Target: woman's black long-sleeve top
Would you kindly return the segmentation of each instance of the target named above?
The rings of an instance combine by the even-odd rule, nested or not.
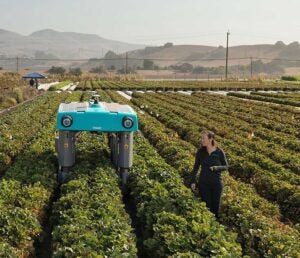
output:
[[[199,180],[197,183],[216,183],[221,181],[221,172],[227,169],[228,169],[228,163],[225,155],[222,149],[218,148],[210,154],[209,155],[205,148],[199,148],[196,154],[195,163],[192,171],[193,175],[193,181],[195,184],[196,180],[196,176],[200,166],[201,164],[201,170]],[[210,167],[213,167],[213,170],[210,170]]]

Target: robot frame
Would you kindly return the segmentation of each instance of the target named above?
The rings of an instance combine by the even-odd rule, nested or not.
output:
[[[58,166],[57,179],[60,184],[66,181],[70,169],[75,163],[76,136],[82,131],[101,132],[108,133],[109,137],[109,145],[111,152],[111,158],[112,162],[120,174],[122,188],[123,194],[128,192],[127,182],[129,169],[132,165],[133,159],[133,133],[138,131],[138,120],[135,111],[128,105],[123,105],[116,103],[99,102],[98,95],[94,95],[90,101],[86,102],[81,102],[61,103],[59,107],[56,122],[57,135],[55,141],[55,147],[58,154]]]

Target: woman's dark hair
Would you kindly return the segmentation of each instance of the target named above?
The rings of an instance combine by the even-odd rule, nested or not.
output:
[[[216,143],[215,140],[215,134],[212,132],[210,131],[207,133],[208,139],[212,139],[212,144],[214,147]]]
[[[207,135],[208,139],[212,139],[212,145],[217,147],[217,145],[215,139],[215,134],[213,132],[209,131],[203,131],[201,134],[201,136]],[[201,143],[200,150],[202,154],[201,155],[206,158],[209,155],[207,151],[207,147],[206,146],[202,146],[202,145]]]
[[[212,139],[212,145],[217,147],[217,143],[215,139],[215,134],[211,131],[204,131],[200,134],[203,136],[203,135],[207,135],[208,139]],[[201,149],[206,150],[206,147],[205,147],[201,145]]]

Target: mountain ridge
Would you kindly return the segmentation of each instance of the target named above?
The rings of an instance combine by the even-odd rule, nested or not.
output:
[[[61,32],[51,29],[45,29],[34,32],[27,36],[16,33],[8,30],[0,29],[0,56],[11,57],[19,56],[22,57],[35,58],[37,51],[41,51],[45,54],[55,56],[58,58],[82,58],[103,57],[106,52],[110,50],[120,53],[144,47],[146,45],[128,43],[114,40],[106,39],[95,34],[89,34],[73,32]]]
[[[45,60],[43,64],[32,61],[24,61],[22,65],[26,68],[38,66],[48,67],[54,65],[63,65],[67,67],[77,65],[68,60],[81,59],[85,60],[90,59],[98,59],[104,57],[108,59],[115,58],[116,60],[107,60],[98,63],[108,67],[115,66],[118,70],[124,67],[126,56],[126,52],[128,57],[128,65],[134,68],[143,67],[143,60],[147,59],[153,60],[155,65],[162,68],[185,63],[190,63],[195,67],[199,66],[208,67],[217,67],[225,65],[226,48],[222,46],[192,45],[188,44],[180,45],[175,45],[169,42],[162,46],[149,46],[129,43],[107,39],[95,34],[89,34],[73,32],[62,32],[51,29],[45,29],[36,31],[27,36],[11,31],[0,29],[0,67],[14,67],[16,60],[5,61],[6,58],[16,58],[41,59]],[[256,62],[259,60],[258,66],[273,62],[272,66],[284,68],[289,67],[298,67],[300,63],[292,60],[300,60],[300,45],[297,41],[287,44],[278,40],[275,44],[263,44],[247,45],[229,46],[229,66],[249,66],[252,61]],[[46,59],[62,59],[62,62],[47,61]],[[87,67],[95,65],[88,62]],[[113,52],[113,55],[106,55]],[[287,59],[282,62],[281,59]]]

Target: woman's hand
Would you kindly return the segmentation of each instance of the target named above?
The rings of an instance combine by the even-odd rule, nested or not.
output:
[[[215,166],[213,166],[209,167],[209,168],[211,172],[215,171]]]

